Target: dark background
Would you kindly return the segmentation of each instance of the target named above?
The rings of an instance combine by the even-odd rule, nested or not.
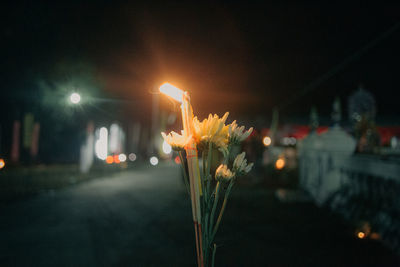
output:
[[[273,107],[279,107],[281,120],[307,122],[310,108],[316,106],[321,116],[330,116],[334,96],[340,96],[345,115],[347,99],[361,84],[376,97],[378,118],[396,122],[398,115],[396,92],[399,88],[400,32],[399,27],[400,5],[395,3],[351,4],[319,4],[315,3],[279,4],[268,4],[256,2],[224,1],[195,3],[185,2],[151,3],[126,3],[122,1],[72,1],[66,2],[22,1],[3,4],[1,10],[2,61],[0,73],[2,125],[8,125],[27,111],[35,113],[48,137],[57,136],[54,131],[66,134],[68,126],[71,132],[77,127],[83,127],[87,118],[108,121],[121,117],[148,123],[150,119],[151,100],[161,82],[168,81],[190,92],[195,111],[201,118],[211,112],[222,113],[229,110],[234,118],[248,118],[241,121],[258,118],[269,128]],[[78,90],[87,103],[78,108],[72,109],[64,106],[67,94]],[[170,110],[176,109],[176,105],[161,97],[161,106]],[[75,142],[79,143],[79,136],[73,136]]]

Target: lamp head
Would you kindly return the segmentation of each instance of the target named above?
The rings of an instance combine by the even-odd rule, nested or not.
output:
[[[168,96],[181,103],[182,103],[183,95],[184,95],[184,91],[168,83],[165,83],[160,86],[160,92],[163,93]]]

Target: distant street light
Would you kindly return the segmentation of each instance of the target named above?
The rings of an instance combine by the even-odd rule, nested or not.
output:
[[[73,93],[70,95],[70,99],[71,103],[76,104],[78,104],[81,100],[81,96],[77,93]]]

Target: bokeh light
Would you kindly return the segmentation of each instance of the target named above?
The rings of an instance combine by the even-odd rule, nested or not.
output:
[[[164,140],[162,145],[162,149],[165,154],[170,154],[172,151],[172,147]]]
[[[271,145],[272,140],[271,139],[269,136],[265,136],[263,139],[263,142],[264,146],[268,146]]]
[[[151,165],[155,166],[156,165],[160,162],[159,161],[157,157],[154,156],[150,158],[150,161]]]
[[[276,162],[275,164],[275,168],[278,170],[280,170],[284,168],[285,164],[285,160],[283,158],[279,158]]]
[[[5,163],[4,159],[0,159],[0,169],[3,169],[5,167]]]
[[[104,160],[107,158],[108,148],[108,132],[107,128],[103,127],[101,127],[99,131],[99,137],[95,144],[95,153],[98,158],[102,160]]]
[[[107,164],[111,164],[115,161],[114,160],[113,156],[109,155],[111,156],[107,156],[105,161],[106,161]]]
[[[81,100],[81,96],[77,93],[73,93],[70,95],[70,99],[71,103],[76,104],[78,104]]]
[[[360,231],[360,232],[357,233],[357,237],[360,239],[366,238],[364,237],[366,236],[365,233]]]
[[[118,157],[119,161],[121,162],[125,162],[127,158],[125,154],[121,153]]]
[[[133,162],[134,161],[138,158],[137,157],[135,153],[130,153],[128,156],[129,160]]]

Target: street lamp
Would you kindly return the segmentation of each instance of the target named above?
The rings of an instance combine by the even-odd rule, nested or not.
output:
[[[70,102],[73,104],[77,104],[81,101],[81,97],[80,94],[76,93],[72,93],[69,98]]]
[[[201,221],[201,215],[200,196],[202,196],[200,174],[196,144],[192,137],[185,147],[189,174],[192,209],[193,220],[195,229],[196,242],[196,246],[199,266],[203,266],[202,238]],[[184,132],[183,132],[185,139],[189,138],[193,133],[193,111],[190,102],[190,98],[188,92],[180,89],[168,83],[165,83],[160,86],[160,91],[166,95],[181,103],[181,109]]]

